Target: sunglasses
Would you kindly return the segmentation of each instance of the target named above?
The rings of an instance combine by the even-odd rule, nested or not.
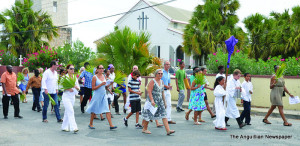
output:
[[[162,75],[164,73],[158,73],[158,75]]]
[[[69,68],[69,70],[74,70],[74,68]]]
[[[103,68],[98,68],[101,69],[105,69]]]

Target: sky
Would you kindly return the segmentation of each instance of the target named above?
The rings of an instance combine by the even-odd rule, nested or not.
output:
[[[70,24],[82,21],[98,18],[115,14],[128,11],[140,0],[68,0],[68,11],[69,15],[68,20],[68,24]],[[285,9],[289,9],[291,13],[291,8],[297,5],[300,5],[300,0],[239,0],[240,4],[240,8],[236,13],[238,16],[240,21],[237,25],[241,27],[246,31],[246,30],[242,22],[243,19],[253,14],[258,13],[268,16],[272,11],[278,12],[282,13]],[[117,16],[90,22],[77,25],[72,25],[72,37],[73,41],[78,39],[82,41],[86,46],[90,47],[94,50],[96,50],[96,46],[93,42],[98,39],[107,34],[113,31],[116,22],[122,15]],[[168,5],[188,10],[193,11],[196,5],[205,3],[201,0],[177,0],[166,5]],[[3,10],[11,8],[15,0],[0,0],[0,12],[3,12]],[[167,1],[169,0],[149,0],[158,3]]]

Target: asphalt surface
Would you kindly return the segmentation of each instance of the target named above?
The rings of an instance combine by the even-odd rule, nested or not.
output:
[[[213,121],[207,111],[203,111],[202,118],[206,122],[201,125],[193,125],[192,114],[190,116],[188,122],[184,117],[184,112],[179,113],[172,109],[172,119],[178,123],[169,127],[177,132],[171,136],[166,136],[166,132],[164,128],[157,128],[154,122],[149,124],[149,130],[153,133],[149,135],[143,134],[140,129],[134,128],[135,120],[135,115],[129,118],[128,127],[124,126],[122,118],[127,115],[123,114],[121,115],[115,115],[114,109],[111,110],[114,117],[112,120],[114,125],[119,127],[115,130],[110,130],[107,120],[102,121],[98,120],[94,120],[94,126],[97,128],[93,130],[88,128],[90,115],[86,113],[84,114],[80,113],[79,99],[77,99],[74,107],[76,120],[79,130],[78,134],[73,134],[73,132],[64,132],[60,130],[61,124],[56,122],[55,114],[51,113],[49,105],[48,110],[48,119],[49,123],[42,123],[42,114],[31,110],[32,104],[32,95],[28,94],[28,103],[21,103],[20,106],[21,111],[20,115],[24,117],[23,119],[14,119],[13,115],[14,109],[10,104],[8,119],[3,119],[2,108],[0,106],[0,145],[59,145],[89,145],[93,144],[102,145],[200,145],[204,144],[209,145],[280,145],[299,145],[300,139],[300,120],[288,119],[294,125],[290,127],[283,126],[283,122],[281,118],[273,117],[268,118],[272,125],[266,125],[262,122],[263,116],[252,115],[252,125],[239,129],[235,119],[229,119],[230,126],[227,131],[219,131],[214,129]],[[63,102],[60,111],[62,118],[64,111]],[[140,124],[142,120],[140,117]]]

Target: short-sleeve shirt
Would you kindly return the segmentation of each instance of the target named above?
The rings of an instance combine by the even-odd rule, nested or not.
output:
[[[137,80],[131,79],[128,84],[128,88],[132,88],[130,89],[135,92],[139,92],[140,86],[140,82]],[[129,95],[129,100],[131,101],[136,100],[140,100],[140,96],[137,94],[130,92]]]
[[[92,80],[93,76],[92,73],[88,72],[86,70],[82,72],[80,76],[80,78],[84,78],[83,77],[85,78],[84,87],[90,88],[91,90],[92,86]]]
[[[186,77],[186,75],[185,70],[182,70],[180,69],[176,71],[176,79],[178,80],[178,84],[179,90],[184,90],[184,80]]]
[[[19,94],[19,91],[17,87],[16,88],[17,81],[17,77],[15,73],[13,71],[11,74],[7,71],[3,73],[1,77],[1,83],[4,83],[6,88],[6,92],[8,92],[5,94],[9,94],[13,96],[16,94]],[[4,95],[4,91],[3,89],[3,93]]]
[[[170,76],[169,72],[163,69],[163,73],[162,80],[164,83],[164,85],[168,86],[170,83]]]

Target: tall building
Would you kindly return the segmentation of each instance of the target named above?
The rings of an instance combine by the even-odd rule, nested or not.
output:
[[[33,3],[32,9],[35,11],[38,11],[47,12],[51,17],[54,25],[57,26],[67,25],[68,23],[68,0],[31,0]],[[71,43],[72,39],[72,28],[68,27],[58,28],[58,36],[51,41],[49,43],[51,47],[56,47],[65,45],[63,44],[65,43]],[[19,1],[24,1],[22,0],[21,0]]]

